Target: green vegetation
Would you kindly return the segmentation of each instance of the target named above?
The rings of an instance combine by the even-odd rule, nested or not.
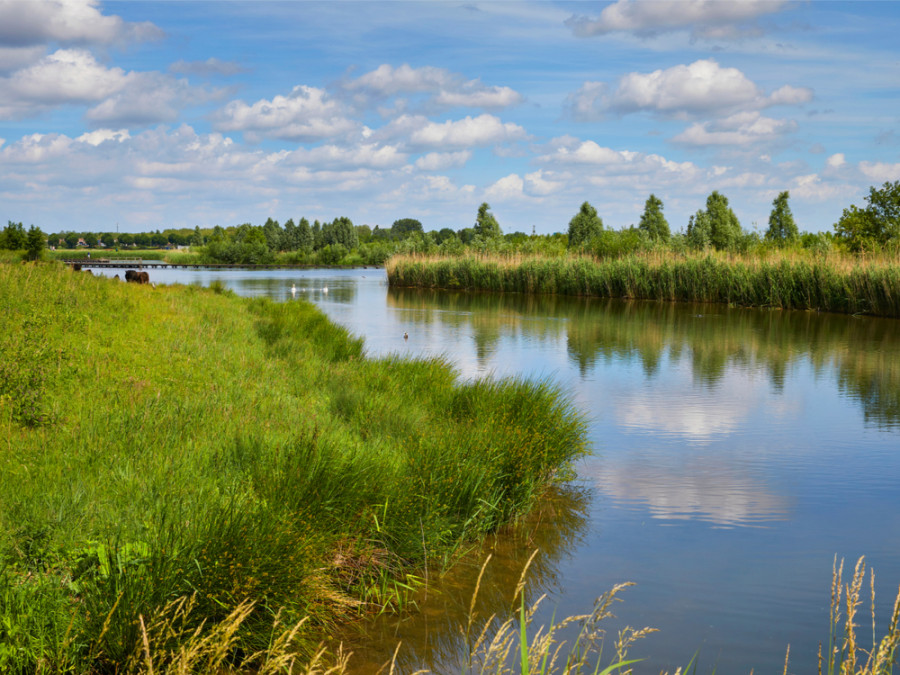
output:
[[[584,202],[580,208],[579,212],[570,220],[568,230],[568,244],[570,248],[580,248],[597,236],[603,231],[603,222],[599,217],[595,208],[588,202]]]
[[[896,247],[900,239],[900,180],[892,183],[886,182],[881,189],[871,188],[866,200],[868,204],[864,210],[852,205],[844,211],[835,228],[838,238],[844,242],[851,251],[871,251],[890,246]]]
[[[452,257],[400,256],[391,259],[386,267],[390,286],[552,294],[673,301],[694,301],[795,309],[807,309],[846,313],[866,313],[900,318],[900,264],[893,260],[865,261],[843,258],[818,258],[779,256],[764,259],[757,257],[731,257],[720,254],[679,255],[650,253],[603,260],[582,256],[552,258],[536,256],[511,257],[468,255]]]
[[[548,384],[518,381],[461,382],[442,360],[367,359],[361,344],[307,303],[241,299],[218,288],[137,286],[72,272],[59,265],[0,265],[0,367],[0,422],[8,438],[0,462],[0,668],[4,672],[177,672],[186,658],[194,671],[243,660],[261,673],[277,668],[276,659],[297,652],[315,659],[314,645],[336,620],[388,607],[417,585],[421,567],[447,564],[470,542],[525,513],[558,472],[583,451],[583,424],[566,399]]]

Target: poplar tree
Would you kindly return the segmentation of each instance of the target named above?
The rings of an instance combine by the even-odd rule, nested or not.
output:
[[[765,234],[765,239],[774,242],[781,244],[788,242],[796,241],[799,237],[799,232],[788,203],[789,195],[789,191],[783,191],[777,196],[773,202],[773,208],[770,214],[768,222],[768,228]]]
[[[671,235],[669,225],[662,212],[663,206],[663,202],[652,193],[645,203],[645,208],[640,220],[639,229],[648,233],[652,241],[668,241]]]
[[[570,221],[568,229],[568,248],[576,248],[585,245],[594,237],[603,232],[603,225],[602,220],[598,215],[596,210],[589,202],[585,201],[581,206],[579,211]]]

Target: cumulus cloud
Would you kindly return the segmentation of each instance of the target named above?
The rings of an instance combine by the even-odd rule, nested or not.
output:
[[[611,94],[603,82],[588,82],[568,98],[567,104],[574,117],[583,120],[597,119],[608,111],[624,114],[642,111],[683,119],[701,115],[720,115],[742,110],[757,110],[776,105],[797,105],[810,101],[814,95],[811,89],[786,85],[767,95],[739,69],[720,66],[714,59],[702,59],[687,65],[679,65],[646,73],[631,72],[623,76]]]
[[[498,118],[489,114],[483,114],[476,117],[467,116],[463,119],[454,121],[450,120],[442,123],[429,122],[412,132],[409,138],[411,145],[419,147],[462,148],[484,146],[527,139],[527,134],[524,128],[513,123],[504,123]]]
[[[373,144],[364,144],[353,146],[339,146],[331,144],[308,149],[299,148],[291,152],[286,159],[286,163],[295,163],[322,169],[370,168],[377,169],[395,168],[403,165],[406,161],[407,155],[394,146]]]
[[[524,197],[524,180],[517,174],[511,174],[500,179],[490,186],[485,191],[485,197],[490,200],[497,200],[501,201],[513,199],[519,199]]]
[[[0,74],[9,73],[18,70],[34,63],[39,60],[46,54],[46,50],[44,46],[39,45],[37,46],[15,47],[6,47],[0,46]]]
[[[756,20],[766,15],[778,12],[788,4],[785,0],[745,0],[730,2],[718,0],[682,0],[676,3],[669,0],[618,0],[604,8],[597,18],[576,15],[566,20],[566,25],[580,38],[619,32],[625,32],[645,37],[678,30],[689,30],[694,38],[724,38],[755,34],[761,32]]]
[[[377,68],[355,79],[347,81],[342,85],[347,91],[358,92],[364,97],[383,99],[399,95],[422,94],[429,95],[428,104],[441,107],[503,108],[518,104],[523,100],[521,95],[509,87],[484,85],[479,79],[468,80],[443,68],[429,67],[414,68],[405,63],[397,68],[385,63]]]
[[[120,68],[108,68],[97,62],[90,52],[80,49],[61,49],[43,58],[35,64],[16,72],[11,76],[0,81],[0,90],[4,99],[27,104],[39,104],[82,103],[99,101],[121,90],[129,80],[129,75]]]
[[[826,162],[826,166],[831,169],[836,169],[846,164],[845,155],[842,153],[836,153],[827,158]]]
[[[747,112],[736,114],[722,120],[694,124],[671,140],[681,144],[697,146],[728,145],[744,145],[772,141],[797,129],[797,123],[792,120],[779,120],[762,116],[759,112]]]
[[[465,150],[461,151],[445,153],[434,152],[428,153],[418,158],[415,163],[416,168],[426,171],[440,171],[464,166],[472,156],[472,151]]]
[[[900,163],[891,163],[863,161],[859,163],[859,169],[865,176],[871,180],[882,182],[895,181],[900,180]]]
[[[163,31],[149,22],[129,23],[116,16],[104,16],[99,7],[99,0],[43,0],[39,2],[16,0],[0,0],[0,46],[25,47],[53,42],[80,45],[93,44],[106,45],[122,42],[131,42],[160,38]]]
[[[323,89],[299,85],[287,96],[276,96],[271,100],[261,100],[249,105],[240,100],[231,101],[217,115],[215,125],[218,130],[248,132],[286,140],[302,142],[314,141],[346,134],[357,129],[359,125],[348,118],[342,104],[332,99]]]
[[[552,180],[554,174],[540,170],[525,175],[525,183],[529,192],[539,196],[546,196],[560,191],[564,185],[563,181]]]

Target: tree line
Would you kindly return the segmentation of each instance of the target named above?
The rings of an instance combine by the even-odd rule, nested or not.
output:
[[[638,224],[621,230],[606,229],[595,207],[586,201],[568,223],[568,232],[540,235],[517,232],[504,234],[488,203],[480,204],[473,225],[457,230],[450,228],[426,231],[420,221],[411,217],[397,220],[389,227],[356,225],[346,216],[327,222],[288,219],[283,225],[270,217],[263,225],[244,224],[230,227],[168,229],[134,234],[126,233],[59,232],[48,236],[33,226],[26,232],[22,224],[11,221],[0,233],[0,249],[26,250],[29,258],[38,258],[44,248],[189,247],[209,262],[244,263],[290,262],[312,264],[381,264],[394,253],[459,253],[466,249],[488,252],[562,253],[571,249],[606,256],[663,246],[678,249],[748,252],[762,246],[844,249],[853,252],[900,249],[900,181],[886,182],[881,188],[871,187],[864,207],[849,206],[830,232],[814,233],[800,231],[791,211],[788,191],[780,192],[773,201],[766,231],[762,234],[744,229],[724,194],[714,190],[706,199],[705,207],[690,216],[685,229],[674,234],[664,214],[664,203],[652,193],[647,199]]]

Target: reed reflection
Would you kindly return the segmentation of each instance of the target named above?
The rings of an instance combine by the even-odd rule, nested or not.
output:
[[[881,427],[900,427],[900,322],[892,319],[757,309],[736,309],[716,305],[605,300],[544,295],[462,293],[392,288],[388,292],[388,306],[401,309],[416,309],[416,321],[469,328],[476,345],[476,355],[483,367],[502,339],[524,335],[539,340],[565,338],[568,357],[583,379],[600,364],[614,361],[639,362],[648,381],[658,375],[662,359],[689,365],[695,386],[714,390],[732,369],[765,371],[774,392],[782,392],[789,369],[803,362],[811,365],[817,376],[834,377],[843,394],[860,403],[866,422]]]
[[[542,594],[561,589],[563,581],[558,574],[559,562],[579,546],[587,528],[590,493],[583,489],[566,486],[552,489],[533,512],[520,523],[488,538],[482,545],[467,553],[442,576],[431,579],[428,585],[413,597],[414,608],[399,615],[386,615],[350,627],[347,632],[336,639],[352,652],[351,672],[362,675],[376,672],[391,659],[398,643],[402,643],[397,656],[397,673],[410,673],[425,667],[435,673],[462,672],[463,660],[467,652],[465,637],[461,629],[468,621],[470,604],[483,563],[490,553],[491,558],[484,570],[475,604],[475,635],[489,616],[505,619],[513,610],[513,596],[523,568],[536,548],[539,552],[528,569],[525,599],[529,604]]]

